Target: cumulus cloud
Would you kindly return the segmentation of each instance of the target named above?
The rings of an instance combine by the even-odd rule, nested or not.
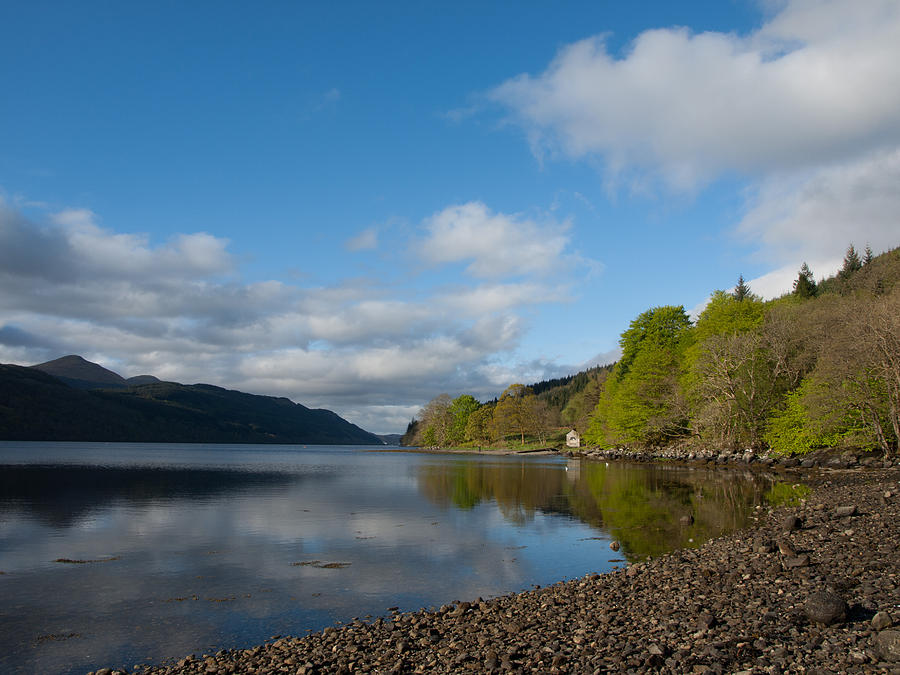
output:
[[[551,222],[542,224],[522,217],[493,212],[483,203],[476,201],[448,207],[430,217],[426,222],[427,237],[420,243],[420,250],[425,260],[434,263],[468,262],[467,273],[479,278],[494,278],[522,275],[545,275],[559,268],[563,262],[564,252],[568,244],[568,225]]]
[[[375,432],[400,432],[420,405],[442,391],[492,398],[510,382],[495,382],[493,366],[516,348],[526,326],[519,313],[530,305],[566,300],[566,288],[532,281],[507,280],[492,274],[490,281],[460,279],[458,283],[408,293],[365,278],[322,287],[294,285],[275,280],[248,283],[242,281],[228,241],[206,233],[182,234],[156,245],[145,235],[119,232],[99,226],[97,216],[84,208],[60,211],[36,223],[0,202],[0,362],[35,363],[75,352],[128,376],[146,374],[187,383],[206,382],[256,393],[285,396],[309,406],[328,408]],[[475,210],[494,228],[508,233],[523,266],[509,269],[508,274],[536,273],[559,261],[568,241],[560,228],[493,213],[480,203]],[[442,236],[452,239],[454,222],[436,227],[431,219],[422,226],[428,242]],[[470,260],[487,254],[478,247],[458,250]],[[532,244],[548,256],[540,260],[529,251]],[[546,236],[557,239],[547,247],[541,242]]]
[[[753,280],[755,291],[767,296],[788,291],[804,259],[821,275],[831,274],[850,241],[862,248],[868,242],[876,252],[897,245],[898,181],[900,177],[900,4],[892,0],[787,0],[757,29],[745,34],[714,32],[695,33],[681,27],[643,31],[620,55],[609,52],[606,36],[595,36],[564,47],[542,73],[518,75],[488,93],[524,131],[536,155],[601,161],[610,189],[628,180],[638,192],[660,184],[670,191],[695,192],[725,174],[747,180],[748,205],[734,232],[773,269]]]
[[[610,53],[603,35],[565,46],[542,74],[517,76],[491,91],[491,98],[507,107],[526,132],[537,153],[559,153],[571,157],[602,156],[611,172],[634,169],[655,174],[673,189],[693,189],[726,170],[757,173],[814,166],[824,162],[843,159],[900,139],[900,5],[891,0],[865,2],[797,0],[785,3],[782,10],[756,31],[744,36],[728,33],[693,33],[681,27],[641,32],[621,58]]]

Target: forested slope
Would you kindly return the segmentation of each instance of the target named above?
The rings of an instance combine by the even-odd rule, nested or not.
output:
[[[817,282],[806,264],[801,267],[792,292],[769,302],[756,297],[741,277],[732,292],[716,291],[697,320],[692,321],[682,306],[660,306],[643,311],[621,335],[622,358],[613,366],[597,367],[575,375],[530,385],[512,384],[497,400],[481,403],[466,393],[454,399],[445,393],[429,402],[410,424],[403,443],[414,445],[471,445],[540,443],[570,426],[582,432],[587,443],[604,447],[640,447],[676,444],[723,448],[770,448],[777,453],[803,453],[821,447],[873,449],[896,454],[900,437],[900,248],[875,256],[867,249],[862,257],[852,245],[846,253],[842,269],[834,276]]]

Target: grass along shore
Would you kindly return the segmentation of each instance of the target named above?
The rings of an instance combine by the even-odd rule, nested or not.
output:
[[[637,672],[692,673],[900,673],[900,470],[893,468],[815,469],[797,474],[813,491],[800,505],[760,512],[754,527],[706,542],[701,548],[681,550],[603,575],[593,575],[530,591],[486,600],[470,599],[429,612],[402,613],[298,637],[283,638],[248,649],[224,650],[212,655],[188,656],[176,663],[144,670],[154,673],[374,673]],[[101,668],[94,675],[116,672]]]

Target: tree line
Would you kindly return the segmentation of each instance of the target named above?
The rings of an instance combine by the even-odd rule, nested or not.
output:
[[[467,393],[454,399],[445,393],[429,402],[409,427],[403,441],[411,445],[450,446],[545,442],[549,435],[571,426],[579,430],[587,443],[603,447],[639,447],[681,444],[725,448],[770,448],[778,453],[800,454],[822,447],[877,449],[885,454],[896,453],[900,439],[900,282],[900,248],[875,257],[868,247],[861,256],[851,244],[838,274],[817,282],[806,262],[800,267],[792,292],[769,302],[756,296],[741,276],[732,292],[716,291],[695,322],[681,306],[657,306],[640,313],[620,336],[621,358],[614,365],[531,386],[511,384],[496,401],[481,403]]]
[[[900,272],[900,250],[895,249],[875,259],[868,247],[863,257],[851,245],[836,276],[816,284],[810,267],[803,263],[791,293],[766,303],[753,294],[741,277],[732,293],[717,291],[694,323],[680,306],[655,307],[640,314],[620,337],[622,356],[604,386],[585,435],[588,442],[602,446],[660,445],[681,442],[728,448],[770,448],[778,453],[799,454],[821,447],[879,449],[885,454],[897,452],[900,427],[900,287],[895,284]]]

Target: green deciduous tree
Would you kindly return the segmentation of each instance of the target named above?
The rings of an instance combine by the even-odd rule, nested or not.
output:
[[[604,385],[597,405],[591,417],[586,436],[588,442],[606,446],[622,444],[641,444],[665,442],[686,432],[688,425],[687,410],[678,382],[683,353],[690,340],[691,323],[682,306],[664,306],[651,309],[638,316],[621,336],[620,343],[623,355]]]
[[[467,394],[463,394],[452,401],[448,408],[449,421],[446,442],[451,445],[460,445],[466,441],[466,430],[471,414],[480,407],[479,402],[473,397]]]
[[[444,393],[431,400],[420,412],[418,429],[421,434],[420,444],[427,446],[445,446],[448,440],[451,421],[449,411],[452,400],[448,394]]]
[[[503,437],[514,434],[519,435],[521,443],[524,445],[526,433],[530,434],[534,429],[532,417],[532,410],[534,395],[530,389],[524,385],[516,383],[511,385],[503,392],[496,405],[493,416],[493,422],[498,436]]]
[[[691,407],[693,431],[701,438],[728,446],[748,445],[754,447],[762,446],[767,417],[772,408],[780,402],[782,387],[773,364],[773,359],[761,329],[765,313],[765,304],[748,293],[739,301],[736,296],[717,291],[698,320],[694,333],[695,341],[686,354],[683,384]]]
[[[470,413],[465,430],[466,439],[479,445],[487,444],[491,438],[491,430],[494,406],[486,403]]]

